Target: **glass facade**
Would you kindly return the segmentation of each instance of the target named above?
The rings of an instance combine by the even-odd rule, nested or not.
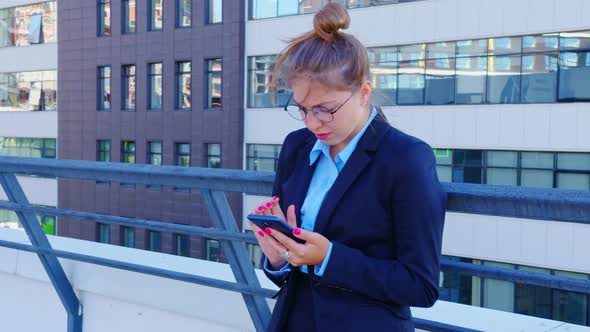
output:
[[[277,89],[274,102],[271,97],[270,86],[272,70],[275,59],[274,55],[262,56],[249,57],[248,62],[248,91],[248,107],[253,108],[262,108],[281,107],[286,104],[290,95],[290,92],[284,89]]]
[[[133,111],[136,109],[136,65],[123,65],[122,68],[122,110],[126,110]]]
[[[163,0],[149,0],[149,22],[148,26],[150,31],[162,30],[163,26]]]
[[[110,242],[110,224],[96,223],[96,241],[102,243],[109,244]]]
[[[177,62],[176,65],[176,96],[175,105],[176,109],[185,109],[190,110],[191,106],[191,61],[186,61],[184,62]]]
[[[0,156],[17,157],[40,158],[45,158],[56,159],[56,139],[31,138],[0,137]]]
[[[102,111],[106,111],[110,110],[111,106],[111,66],[99,66],[97,69],[97,110]]]
[[[192,24],[192,0],[176,0],[177,9],[176,20],[176,27],[190,27]]]
[[[111,0],[99,0],[97,5],[98,7],[98,29],[97,36],[111,36]]]
[[[443,267],[440,282],[440,300],[511,312],[587,326],[590,325],[590,313],[588,305],[589,295],[575,292],[559,290],[545,287],[529,285],[494,279],[468,276],[461,273],[446,271]],[[446,257],[447,259],[476,264],[539,273],[584,280],[590,280],[590,275],[535,267],[457,257]]]
[[[111,161],[111,157],[110,153],[111,149],[110,144],[110,140],[97,140],[97,155],[96,160],[98,161],[109,162]]]
[[[223,9],[223,0],[208,0],[207,5],[208,3],[208,11],[207,20],[209,24],[220,23],[222,22],[222,17],[223,17],[222,13]]]
[[[277,167],[281,148],[281,145],[267,144],[247,144],[247,152],[246,169],[249,170],[269,172],[276,172]]]
[[[120,245],[126,247],[131,248],[135,248],[135,230],[133,227],[121,226],[120,231]]]
[[[55,69],[47,71],[40,71],[0,73],[0,111],[39,111],[56,110],[57,102],[57,95],[56,90],[57,86],[56,73]]]
[[[5,47],[24,46],[38,44],[57,42],[57,14],[55,1],[50,1],[30,5],[7,8],[0,9],[0,47]]]
[[[285,16],[309,14],[317,12],[327,3],[331,1],[327,0],[250,0],[249,6],[250,8],[250,19],[252,20],[276,17]],[[357,8],[401,3],[406,2],[422,1],[420,0],[339,0],[335,1],[338,2],[350,9]]]
[[[439,180],[445,182],[452,182],[533,187],[590,190],[590,153],[550,152],[516,151],[453,150],[448,149],[434,149],[437,163],[437,169]]]
[[[579,102],[590,102],[590,31],[574,32],[479,39],[370,48],[368,52],[370,64],[374,104],[386,106],[401,105],[500,104]],[[272,105],[269,88],[274,56],[249,57],[248,66],[248,107],[253,108],[281,107],[284,102]],[[281,90],[277,99],[281,100]]]
[[[178,166],[186,167],[190,167],[190,144],[188,143],[175,143],[175,165]]]
[[[122,34],[131,33],[136,33],[136,27],[136,0],[122,0]]]
[[[205,167],[212,168],[221,168],[221,144],[215,143],[207,143],[209,144],[205,144],[205,149],[206,153],[205,158]]]
[[[148,88],[149,94],[148,105],[148,109],[155,110],[160,110],[162,107],[162,63],[152,63],[148,65]]]
[[[220,250],[219,241],[210,239],[206,239],[206,259],[210,261],[219,262],[220,260]]]
[[[222,59],[210,59],[206,61],[207,65],[207,102],[206,109],[220,108],[222,104]]]
[[[135,141],[121,141],[121,162],[124,163],[135,163],[135,147],[136,149]]]
[[[14,211],[10,210],[0,209],[0,228],[23,229],[19,219],[17,215]],[[57,225],[56,216],[43,215],[37,214],[37,217],[44,231],[48,235],[56,235]]]
[[[175,250],[175,255],[187,257],[189,257],[190,253],[189,246],[189,237],[188,235],[180,234],[174,234]]]
[[[147,230],[146,237],[146,242],[147,244],[146,249],[150,251],[161,252],[161,233],[158,231]]]

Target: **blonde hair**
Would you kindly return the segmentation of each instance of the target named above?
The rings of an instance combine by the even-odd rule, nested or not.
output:
[[[360,87],[363,82],[369,78],[370,70],[367,50],[355,36],[340,31],[348,28],[350,24],[350,17],[346,9],[338,3],[328,3],[320,11],[315,14],[313,22],[313,30],[305,33],[291,40],[287,46],[278,56],[273,72],[270,86],[271,92],[275,92],[279,81],[289,83],[296,79],[303,78],[313,80],[339,90],[353,90]]]

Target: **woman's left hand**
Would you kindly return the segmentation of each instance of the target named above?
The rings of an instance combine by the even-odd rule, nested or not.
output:
[[[303,244],[300,244],[278,231],[266,228],[265,233],[270,235],[278,241],[271,241],[272,245],[276,246],[277,251],[284,250],[283,247],[287,249],[289,253],[289,263],[294,266],[309,265],[321,265],[326,257],[330,245],[330,241],[325,237],[319,233],[307,231],[300,228],[295,228],[293,234],[298,238],[307,241]],[[291,204],[287,211],[287,219],[290,221],[296,221],[295,206]]]

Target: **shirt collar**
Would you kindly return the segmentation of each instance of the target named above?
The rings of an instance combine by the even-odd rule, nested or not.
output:
[[[370,117],[362,128],[340,153],[336,156],[335,160],[337,163],[340,162],[345,164],[354,151],[360,139],[363,135],[366,130],[378,113],[374,107],[372,107],[372,111]],[[322,141],[318,139],[312,149],[309,155],[310,161],[310,165],[316,162],[320,155],[322,154],[328,158],[331,158],[330,153],[330,146]]]

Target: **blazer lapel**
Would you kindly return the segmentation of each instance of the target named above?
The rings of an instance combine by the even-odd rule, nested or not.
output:
[[[311,165],[309,163],[309,154],[315,142],[315,136],[312,135],[307,141],[307,146],[303,149],[298,161],[303,163],[303,167],[298,167],[295,169],[301,169],[301,173],[293,177],[297,180],[294,186],[294,202],[296,214],[297,226],[301,228],[301,209],[309,187],[312,178],[318,163],[317,161]],[[286,212],[288,207],[287,205],[285,208],[285,214]]]
[[[366,130],[344,167],[338,175],[333,185],[326,195],[315,222],[314,232],[322,233],[328,226],[332,215],[339,202],[348,189],[350,187],[371,161],[381,139],[390,127],[390,125],[377,116]]]

